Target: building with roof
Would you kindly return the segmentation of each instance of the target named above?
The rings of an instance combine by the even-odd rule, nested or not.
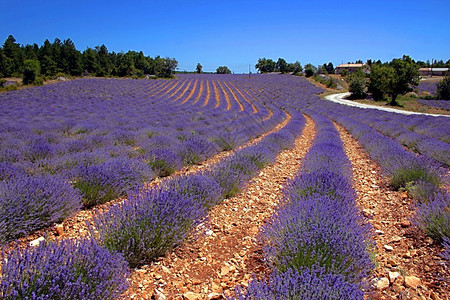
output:
[[[343,70],[347,70],[349,74],[350,74],[358,70],[358,69],[362,69],[364,73],[369,73],[369,69],[367,65],[366,64],[358,63],[349,63],[345,64],[342,64],[338,65],[335,69],[335,73],[337,74],[341,74]],[[367,68],[362,68],[365,67]]]
[[[449,75],[449,68],[420,68],[419,70],[420,76],[445,76]]]

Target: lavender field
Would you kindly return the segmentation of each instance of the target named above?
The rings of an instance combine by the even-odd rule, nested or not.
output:
[[[263,244],[261,261],[268,274],[248,280],[248,284],[233,288],[233,296],[242,299],[362,299],[376,289],[371,282],[376,256],[375,229],[357,202],[359,198],[354,182],[354,171],[336,126],[344,127],[380,168],[390,190],[406,192],[416,213],[411,221],[415,227],[434,241],[436,247],[450,238],[450,198],[448,194],[448,178],[450,162],[450,128],[445,117],[409,116],[344,106],[321,99],[318,95],[323,91],[301,77],[286,75],[229,75],[185,74],[172,80],[96,79],[79,79],[0,94],[0,244],[9,249],[3,256],[0,283],[0,298],[51,299],[55,297],[85,299],[119,299],[128,294],[130,273],[165,256],[187,241],[194,229],[203,224],[214,207],[242,192],[255,176],[279,159],[281,153],[289,152],[303,133],[307,119],[315,124],[315,137],[307,154],[299,160],[297,174],[282,184],[283,197],[276,200],[275,213],[258,231],[258,240]],[[36,247],[14,247],[15,243],[38,231],[51,227],[85,210],[96,210],[87,237],[57,242],[48,240]],[[202,164],[225,151],[232,151],[228,157],[218,160],[196,173],[187,175],[184,171],[193,166]],[[104,210],[95,209],[119,198],[125,199]],[[148,186],[156,177],[161,181],[158,185]]]

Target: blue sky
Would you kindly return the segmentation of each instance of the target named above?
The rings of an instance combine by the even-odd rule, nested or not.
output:
[[[450,0],[403,1],[397,0],[383,1],[329,1],[325,0],[319,1],[245,1],[216,0],[194,1],[92,1],[36,0],[32,1],[14,0],[0,0],[0,40],[2,44],[10,33],[22,44],[43,43],[45,39],[53,40],[70,38],[79,50],[104,44],[112,51],[142,50],[146,55],[175,57],[178,61],[180,70],[194,70],[197,63],[202,63],[204,71],[213,71],[220,65],[225,65],[237,73],[248,72],[248,64],[253,68],[258,58],[265,57],[275,59],[282,57],[291,62],[298,60],[303,65],[310,63],[317,65],[330,61],[335,64],[369,58],[385,61],[407,54],[417,60],[450,59]]]

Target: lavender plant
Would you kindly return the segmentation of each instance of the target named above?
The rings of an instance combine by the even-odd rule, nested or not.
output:
[[[191,229],[201,218],[204,214],[204,209],[201,203],[196,202],[194,197],[187,196],[176,190],[155,188],[148,190],[129,193],[127,201],[113,207],[105,213],[94,218],[94,226],[98,233],[92,232],[92,236],[102,245],[109,250],[118,252],[122,254],[131,267],[146,263],[164,254],[185,239]]]
[[[312,270],[306,268],[299,271],[292,269],[283,272],[273,271],[268,280],[261,280],[253,279],[249,284],[248,288],[243,292],[241,288],[236,289],[237,298],[241,300],[253,300],[257,299],[276,300],[304,299],[319,300],[325,299],[334,300],[349,299],[347,300],[363,299],[364,294],[357,285],[347,282],[342,276],[328,273],[318,267]]]
[[[125,194],[127,190],[137,188],[143,185],[145,181],[153,178],[153,173],[145,164],[127,159],[112,159],[98,165],[80,166],[75,171],[75,180],[74,187],[81,191],[83,196],[83,204],[87,208],[97,204],[105,203]]]
[[[172,190],[176,190],[182,195],[189,198],[193,198],[195,202],[200,204],[207,209],[211,208],[218,203],[221,199],[222,194],[222,190],[219,184],[212,178],[203,174],[193,174],[195,175],[183,176],[179,176],[168,181],[163,184],[163,189]]]
[[[16,248],[6,255],[3,253],[0,282],[0,298],[5,299],[119,299],[121,294],[128,286],[127,277],[129,273],[127,264],[120,254],[112,253],[101,247],[91,240],[65,240],[59,243],[42,242],[36,247],[28,247],[24,249]]]
[[[450,198],[447,192],[443,192],[436,193],[433,198],[425,202],[417,204],[416,215],[415,213],[414,221],[417,225],[425,231],[427,235],[439,242],[442,242],[444,238],[450,238]]]
[[[62,220],[78,211],[81,206],[81,196],[79,192],[73,188],[67,180],[61,177],[55,176],[37,176],[33,177],[24,175],[20,175],[0,182],[0,244],[3,244],[34,231]]]

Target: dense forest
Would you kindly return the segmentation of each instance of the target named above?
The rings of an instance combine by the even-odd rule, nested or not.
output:
[[[164,58],[157,56],[153,58],[149,56],[145,56],[143,52],[130,51],[126,52],[110,52],[105,45],[97,46],[94,48],[88,48],[83,51],[77,50],[73,41],[69,39],[64,40],[56,39],[51,43],[48,39],[40,46],[35,43],[32,45],[21,45],[17,43],[14,37],[10,34],[0,49],[0,77],[22,77],[29,68],[37,68],[36,72],[38,76],[52,77],[64,74],[74,76],[88,75],[95,76],[133,76],[142,77],[147,74],[162,77],[170,77],[179,64],[175,58]]]

